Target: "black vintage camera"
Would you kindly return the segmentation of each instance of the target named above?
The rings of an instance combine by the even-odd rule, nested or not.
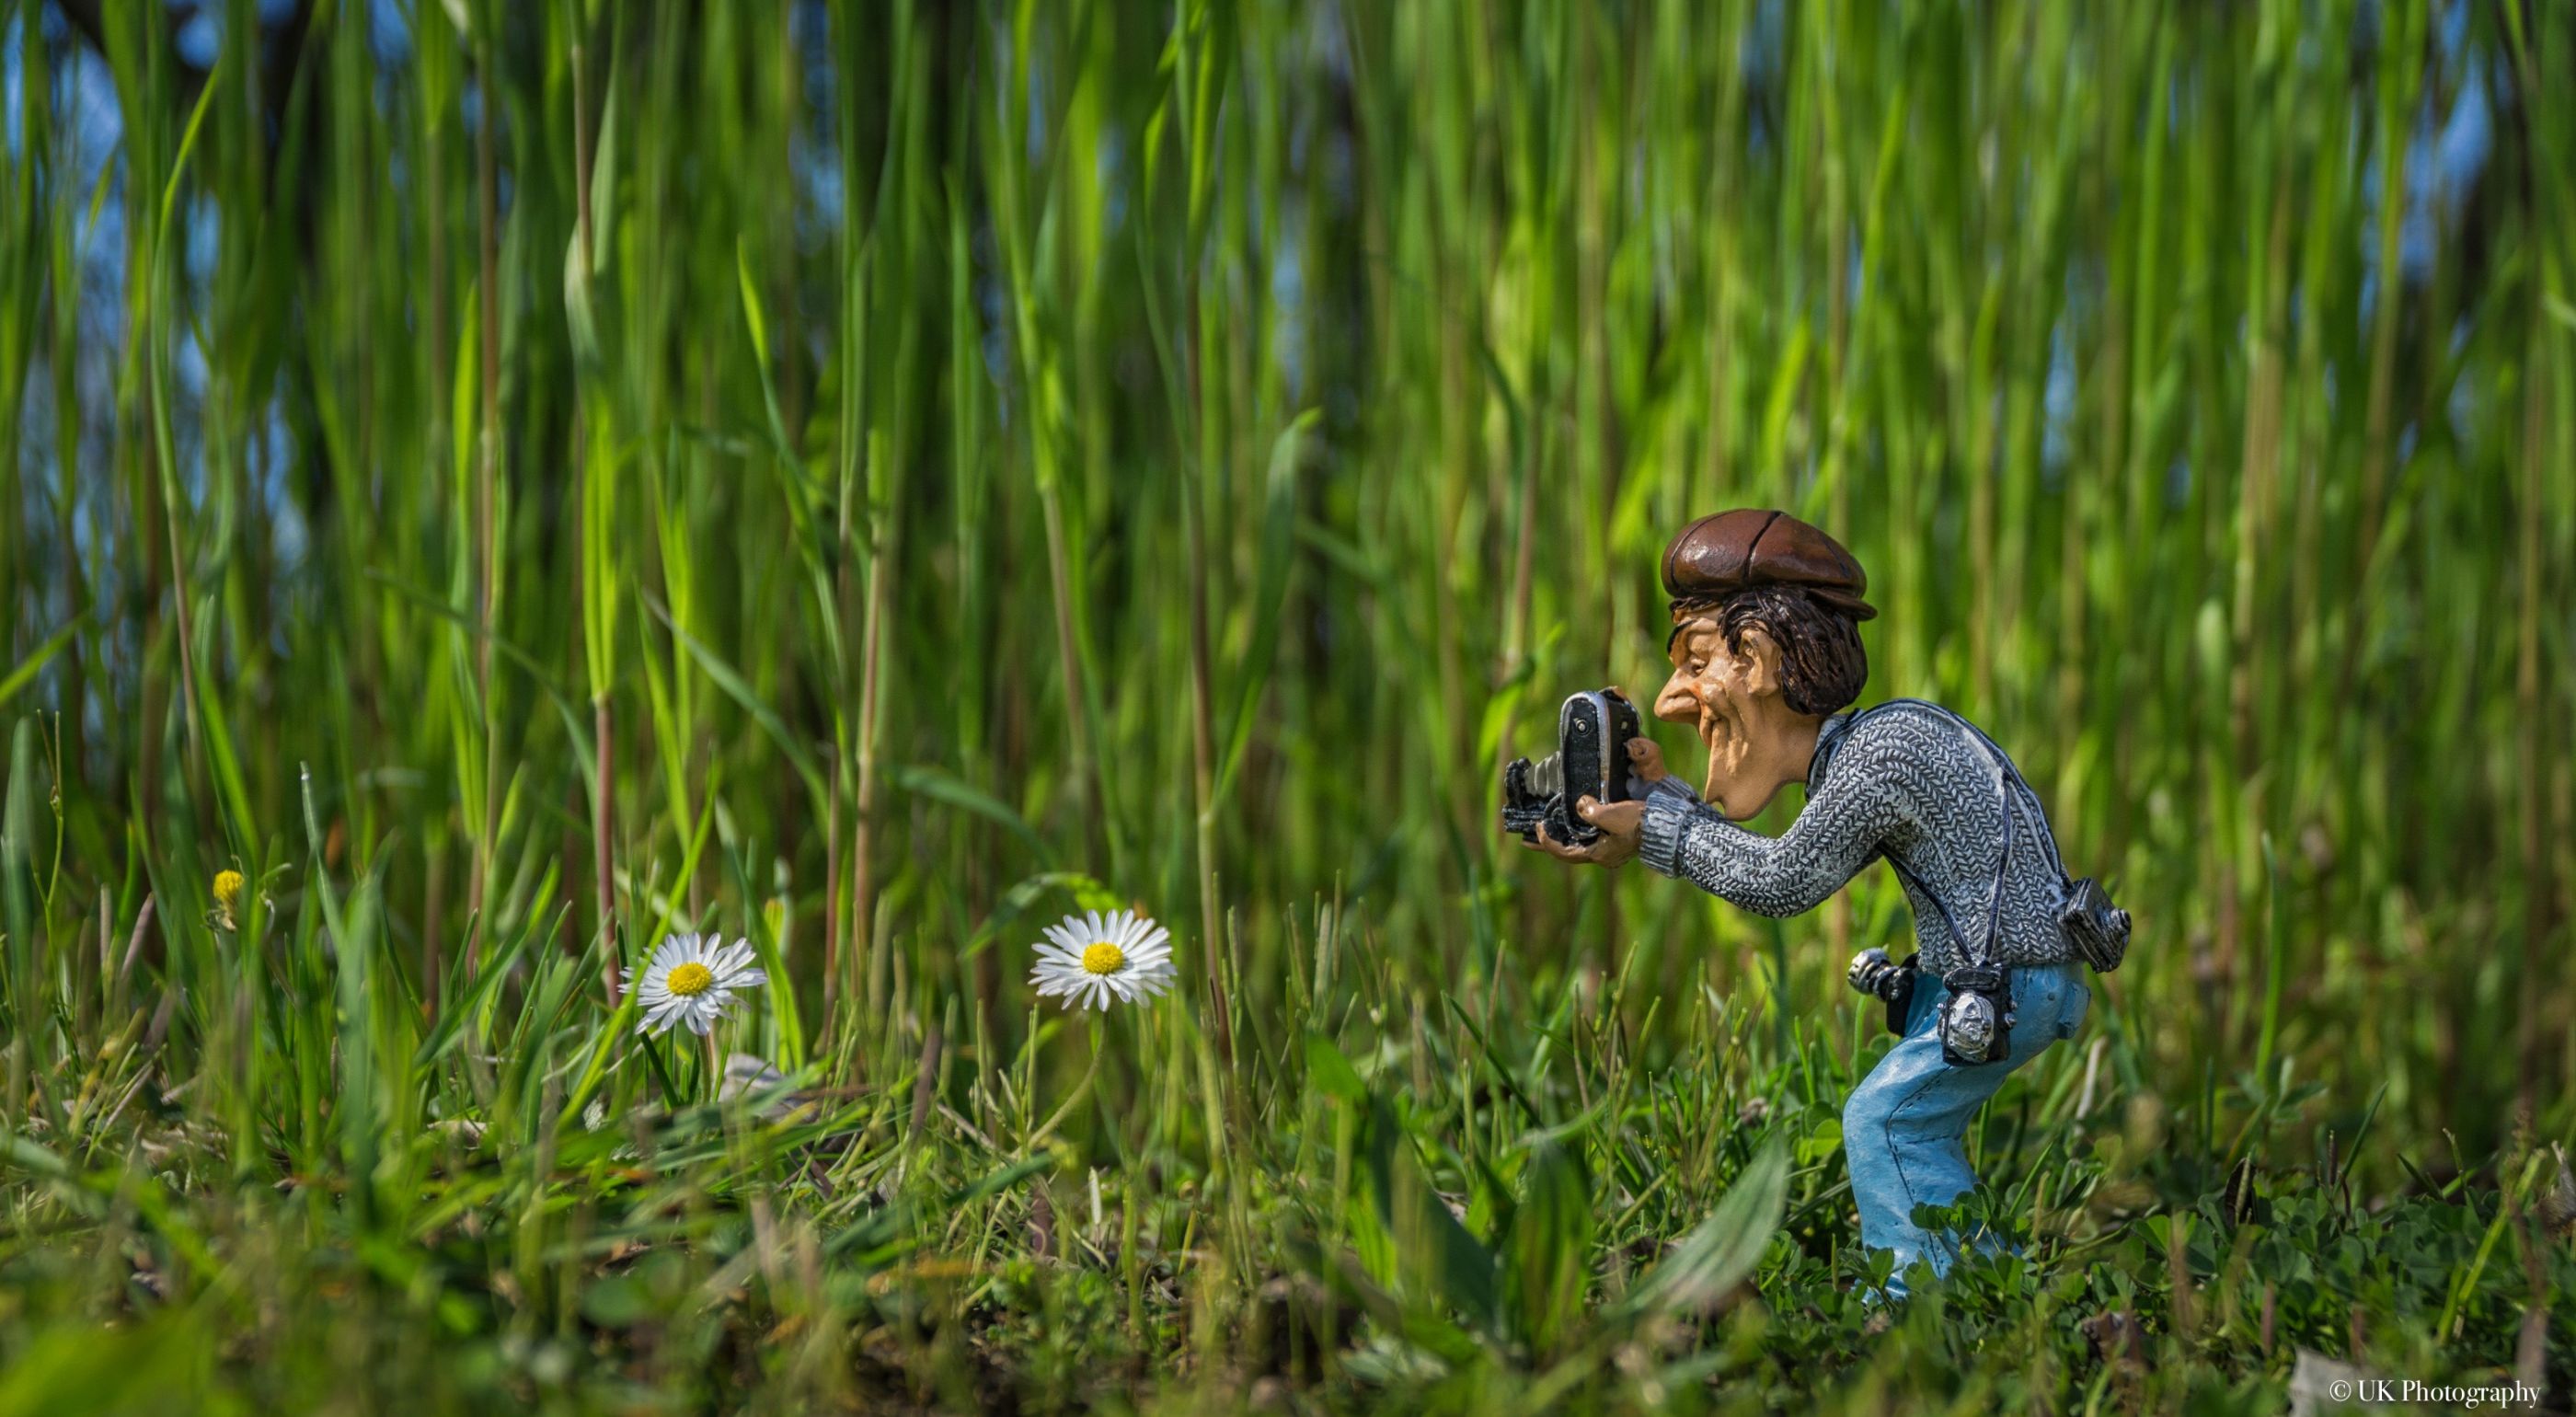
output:
[[[1936,1029],[1944,1060],[1954,1065],[1971,1066],[2008,1059],[2011,1053],[2010,1028],[2016,1019],[2011,1007],[2009,976],[2004,969],[1989,965],[1961,965],[1941,978],[1950,995],[1942,1003]]]
[[[1587,795],[1602,803],[1630,800],[1642,794],[1633,787],[1626,743],[1642,733],[1635,707],[1617,691],[1606,689],[1569,695],[1560,709],[1557,752],[1535,763],[1525,758],[1512,760],[1504,770],[1503,826],[1534,842],[1542,824],[1554,842],[1584,846],[1599,838],[1599,831],[1574,813],[1575,802]]]
[[[2095,881],[2087,878],[2069,883],[2059,914],[2060,924],[2073,947],[2095,972],[2105,974],[2115,971],[2124,957],[2131,930],[2130,913],[2114,905]]]
[[[1917,977],[1916,959],[1910,956],[1901,962],[1892,960],[1884,948],[1873,947],[1856,953],[1848,969],[1847,979],[1852,988],[1884,1003],[1887,1030],[1900,1038],[1905,1034]]]

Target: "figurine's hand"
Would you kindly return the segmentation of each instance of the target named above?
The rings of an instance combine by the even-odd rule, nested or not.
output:
[[[1538,829],[1537,840],[1527,845],[1567,861],[1592,863],[1615,869],[1635,857],[1640,849],[1644,804],[1634,801],[1603,804],[1587,795],[1578,800],[1576,813],[1602,833],[1589,845],[1562,844],[1551,837],[1543,824]]]
[[[1640,781],[1650,784],[1661,780],[1668,775],[1659,747],[1652,739],[1641,736],[1628,740],[1626,746],[1633,773]]]
[[[1636,800],[1602,804],[1588,795],[1577,802],[1577,814],[1604,834],[1595,847],[1605,853],[1606,864],[1621,864],[1636,855],[1642,845],[1642,827],[1645,804]]]

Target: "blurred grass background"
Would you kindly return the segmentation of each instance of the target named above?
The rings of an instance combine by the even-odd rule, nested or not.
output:
[[[2369,1211],[2423,1196],[2466,1223],[2477,1266],[2441,1268],[2427,1328],[2404,1281],[2314,1281],[2301,1342],[2468,1368],[2513,1363],[2565,1259],[2522,1202],[2547,1190],[2546,1143],[2576,1126],[2576,23],[2557,5],[2341,1],[2097,8],[1820,1],[1551,5],[0,2],[0,912],[5,912],[8,1127],[1,1349],[21,1395],[87,1393],[156,1361],[252,1402],[348,1399],[279,1354],[381,1363],[386,1392],[435,1403],[643,1401],[581,1385],[618,1370],[663,1393],[897,1392],[938,1404],[1089,1391],[1088,1342],[1196,1399],[1272,1371],[1243,1355],[1277,1331],[1297,1392],[1409,1402],[1548,1358],[1655,1404],[1766,1389],[1717,1369],[1641,1378],[1516,1280],[1484,1347],[1423,1336],[1477,1303],[1407,1281],[1400,1245],[1374,1256],[1371,1363],[1318,1293],[1355,1303],[1330,1257],[1370,1134],[1399,1129],[1470,1230],[1498,1248],[1535,1186],[1594,1222],[1561,1226],[1579,1308],[1601,1312],[1778,1137],[1794,1160],[1760,1292],[1784,1316],[1811,1282],[1820,1316],[1857,1241],[1837,1195],[1839,1095],[1879,1041],[1838,981],[1850,951],[1907,929],[1900,891],[1874,868],[1824,911],[1790,922],[1526,856],[1492,828],[1499,761],[1541,745],[1571,689],[1662,676],[1656,553],[1687,517],[1730,504],[1792,509],[1861,556],[1882,611],[1868,698],[1919,695],[1977,718],[2049,798],[2071,864],[2137,915],[2131,963],[2097,991],[2091,1029],[1991,1107],[1976,1141],[2024,1226],[2136,1253],[2161,1372],[2277,1384],[2274,1296],[2181,1222],[2241,1162]],[[728,1040],[825,1092],[822,1157],[693,1109],[701,1061],[687,1047],[645,1057],[612,1011],[612,962],[670,927],[752,937],[778,980]],[[1072,903],[1134,903],[1173,927],[1179,995],[1084,1039],[1047,1017],[1024,982],[1036,929]],[[677,1300],[649,1320],[584,1307],[650,1247]],[[2075,1304],[1997,1301],[2079,1356]],[[1847,1390],[1862,1411],[1916,1350],[1890,1341]],[[1733,1334],[1739,1361],[1851,1337]],[[2034,1377],[2104,1400],[2116,1363]],[[293,1275],[265,1315],[243,1307],[246,1275]]]

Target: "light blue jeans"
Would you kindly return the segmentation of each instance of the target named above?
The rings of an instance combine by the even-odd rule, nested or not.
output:
[[[1843,1134],[1863,1241],[1871,1249],[1893,1249],[1897,1265],[1887,1288],[1893,1297],[1905,1296],[1904,1272],[1919,1258],[1929,1258],[1935,1272],[1946,1275],[1956,1254],[1959,1236],[1925,1232],[1911,1217],[1917,1204],[1950,1205],[1976,1184],[1963,1145],[1967,1125],[1978,1107],[1998,1091],[2006,1076],[2079,1028],[2090,1002],[2082,962],[2011,968],[2012,1022],[2009,1057],[1998,1063],[1962,1067],[1944,1061],[1936,1031],[1937,1010],[1950,993],[1933,974],[1919,975],[1904,1036],[1854,1090],[1843,1111]],[[1980,1231],[1974,1240],[1982,1249],[1995,1249],[1994,1238]]]

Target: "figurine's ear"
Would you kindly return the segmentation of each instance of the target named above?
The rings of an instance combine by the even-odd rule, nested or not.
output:
[[[1744,629],[1737,657],[1743,666],[1743,680],[1746,692],[1756,695],[1776,694],[1781,691],[1781,648],[1760,625],[1750,625]]]

